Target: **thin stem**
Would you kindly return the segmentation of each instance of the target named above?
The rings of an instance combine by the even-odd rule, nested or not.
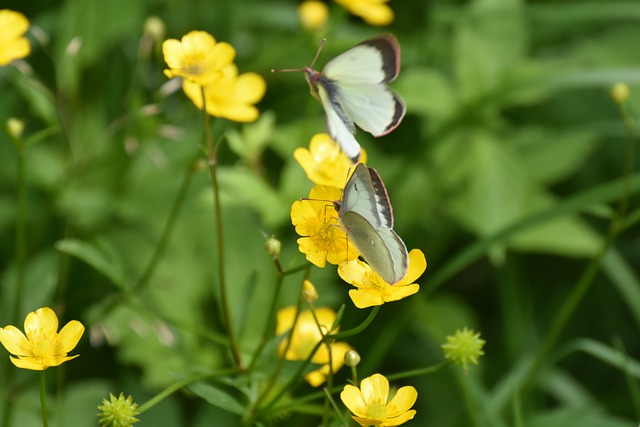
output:
[[[250,412],[255,412],[264,400],[275,384],[286,360],[286,356],[291,345],[292,337],[296,328],[302,306],[302,301],[301,292],[299,292],[296,308],[296,312],[288,337],[284,348],[281,354],[276,368],[273,372],[266,386],[255,401]],[[271,407],[275,402],[293,383],[290,381],[271,402],[267,405],[267,409]],[[315,353],[314,349],[306,360],[310,360]],[[292,377],[297,381],[298,375]],[[320,341],[316,347],[317,348],[322,341]]]
[[[231,374],[235,372],[234,368],[227,370],[214,373],[200,374],[175,383],[167,387],[159,393],[138,408],[138,414],[142,413],[151,408],[175,392],[192,383],[216,376],[221,376]]]
[[[143,273],[138,280],[132,292],[138,292],[144,289],[148,284],[159,262],[163,255],[168,244],[181,209],[186,199],[193,175],[196,169],[195,164],[199,155],[194,160],[190,162],[180,188],[173,205],[168,219],[165,225],[159,242],[155,249],[155,251]]]
[[[278,274],[275,281],[273,294],[268,314],[266,318],[265,325],[260,342],[255,351],[250,365],[249,370],[253,369],[269,338],[273,332],[273,321],[276,316],[277,305],[284,277],[282,274]],[[278,267],[279,263],[277,263]]]
[[[634,147],[635,133],[633,120],[629,115],[624,103],[619,103],[620,111],[626,131],[626,150],[623,173],[623,188],[620,198],[617,212],[610,222],[606,238],[599,251],[586,268],[572,292],[566,300],[555,318],[550,329],[527,374],[523,387],[527,389],[531,386],[533,379],[542,366],[546,358],[558,340],[566,325],[592,284],[599,270],[602,259],[624,227],[631,191],[631,179],[633,171],[635,146]]]
[[[43,427],[48,427],[47,407],[46,404],[46,383],[45,370],[42,370],[40,374],[40,395],[41,407],[42,415]]]
[[[390,381],[395,380],[407,378],[411,378],[423,375],[431,374],[436,372],[452,363],[448,360],[444,360],[438,364],[426,367],[398,373],[386,376]]]
[[[217,173],[218,160],[216,150],[214,146],[210,126],[210,118],[206,109],[206,103],[205,88],[201,86],[202,107],[205,136],[205,145],[212,184],[212,189],[214,201],[214,211],[217,241],[217,260],[220,300],[225,326],[234,363],[242,371],[244,368],[240,355],[239,349],[235,338],[232,324],[230,307],[228,299],[225,271],[224,254],[224,244],[222,219],[220,197],[220,191]]]
[[[16,137],[15,141],[18,155],[17,180],[17,205],[16,244],[16,257],[17,265],[16,288],[15,298],[13,306],[13,314],[12,318],[13,324],[19,324],[23,294],[26,259],[26,183],[25,172],[25,147],[24,142],[21,137]]]

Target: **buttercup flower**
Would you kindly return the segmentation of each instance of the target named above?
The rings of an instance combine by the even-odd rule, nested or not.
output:
[[[0,66],[6,65],[14,60],[26,57],[31,52],[29,40],[23,35],[28,31],[29,25],[29,21],[22,13],[6,9],[0,10]]]
[[[462,331],[457,330],[455,334],[447,337],[447,343],[442,345],[446,358],[461,366],[468,371],[468,363],[478,364],[478,358],[484,354],[482,348],[487,341],[480,338],[480,333],[474,333],[474,331],[465,327]]]
[[[44,370],[52,366],[57,366],[78,356],[66,356],[77,345],[84,331],[84,327],[80,322],[73,320],[69,322],[57,334],[58,322],[56,314],[49,307],[44,307],[28,314],[24,323],[25,334],[15,327],[10,325],[0,329],[0,343],[12,354],[17,357],[11,357],[12,364],[20,368],[34,370]]]
[[[230,64],[222,70],[220,77],[204,86],[207,113],[211,116],[225,118],[237,122],[253,122],[259,117],[259,110],[253,105],[261,100],[266,90],[265,80],[259,75],[251,72],[238,75],[238,70],[236,64]],[[183,80],[183,89],[185,93],[199,109],[202,109],[202,99],[201,86],[188,80]]]
[[[360,388],[350,385],[346,385],[340,396],[342,401],[352,413],[352,418],[363,427],[370,426],[398,426],[412,419],[417,411],[411,409],[417,398],[417,390],[411,386],[400,387],[393,398],[389,401],[389,382],[383,375],[375,374],[362,380]]]
[[[331,202],[340,200],[341,192],[338,188],[325,186],[314,186],[308,197],[316,200],[302,200],[294,202],[291,209],[291,219],[297,233],[302,237],[297,240],[301,252],[305,254],[308,261],[321,268],[325,266],[327,261],[332,264],[337,264],[357,258],[359,254],[354,245],[348,245],[345,232],[340,228],[337,213]]]
[[[418,249],[412,249],[409,254],[409,263],[407,272],[404,278],[392,286],[386,282],[367,264],[358,259],[340,264],[338,268],[338,273],[342,279],[358,288],[349,291],[349,295],[356,307],[360,308],[364,308],[381,305],[387,302],[396,301],[417,293],[419,289],[419,285],[413,282],[421,276],[426,268],[426,260],[424,254]]]
[[[298,10],[299,17],[302,24],[306,29],[313,31],[322,28],[326,23],[328,16],[328,8],[326,3],[316,0],[305,0],[299,5]]]
[[[137,410],[138,404],[134,403],[131,396],[125,398],[123,393],[120,393],[119,397],[116,398],[113,394],[110,394],[110,400],[103,399],[103,405],[97,407],[101,412],[97,415],[100,417],[99,424],[105,427],[129,427],[140,420],[134,417],[138,414]]]
[[[368,24],[376,26],[382,26],[387,25],[393,22],[394,16],[393,10],[386,4],[389,0],[334,0],[335,2],[344,7],[352,14],[360,17]]]
[[[316,345],[323,339],[324,335],[337,332],[337,328],[331,330],[336,318],[336,312],[329,308],[318,308],[313,311],[308,310],[302,311],[299,315],[295,327],[289,339],[283,340],[278,347],[279,356],[288,360],[306,360]],[[344,354],[352,348],[347,343],[335,342],[330,344],[330,353],[326,345],[321,345],[311,359],[312,363],[323,365],[322,367],[306,375],[305,380],[314,387],[321,385],[329,374],[329,361],[331,360],[332,372],[336,372],[344,365]],[[276,335],[280,335],[290,330],[294,322],[296,314],[296,307],[292,306],[281,309],[277,314]],[[286,354],[283,353],[288,346]]]
[[[339,145],[326,133],[321,133],[313,136],[309,145],[309,149],[303,148],[297,148],[294,152],[294,157],[304,170],[308,178],[317,185],[322,185],[343,188],[347,180],[349,171],[354,169],[354,163],[341,150]],[[362,149],[360,160],[361,163],[366,163],[366,151]]]
[[[162,45],[164,58],[169,68],[163,71],[169,79],[178,76],[202,86],[209,84],[222,77],[224,68],[231,64],[235,56],[235,50],[230,44],[223,42],[217,43],[214,37],[204,31],[192,31],[182,37],[181,41],[174,39],[165,40]]]

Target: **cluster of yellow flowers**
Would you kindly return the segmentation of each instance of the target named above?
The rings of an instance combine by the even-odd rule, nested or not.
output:
[[[305,171],[308,178],[316,184],[311,190],[308,199],[294,202],[291,209],[291,218],[297,233],[302,237],[298,239],[299,248],[310,262],[323,269],[327,262],[338,266],[338,273],[343,280],[357,288],[350,291],[349,296],[358,309],[381,305],[387,302],[396,301],[419,292],[419,285],[414,283],[426,269],[426,260],[422,250],[412,249],[409,254],[409,265],[407,273],[403,279],[393,285],[386,282],[367,264],[357,259],[359,254],[354,244],[348,244],[347,234],[339,227],[338,212],[326,202],[340,200],[344,184],[353,164],[328,134],[317,134],[312,139],[308,149],[298,148],[293,155]],[[362,153],[361,161],[366,161],[366,153]]]
[[[204,31],[193,31],[183,36],[181,40],[173,39],[165,40],[162,46],[164,57],[169,69],[165,70],[165,75],[170,78],[177,77],[183,78],[182,86],[185,93],[199,109],[206,108],[207,113],[212,116],[223,118],[238,122],[253,122],[259,117],[259,110],[253,105],[262,99],[266,90],[265,80],[259,75],[255,73],[250,73],[239,74],[237,66],[233,61],[235,57],[235,50],[230,44],[223,42],[217,42],[212,35]]]

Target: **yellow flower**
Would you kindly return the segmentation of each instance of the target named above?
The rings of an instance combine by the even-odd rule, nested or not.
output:
[[[302,237],[297,240],[301,252],[305,254],[308,261],[321,268],[325,266],[327,261],[332,264],[339,264],[357,258],[359,254],[354,245],[348,245],[345,232],[340,228],[336,211],[331,201],[340,200],[341,190],[335,187],[321,186],[314,186],[308,197],[315,200],[302,200],[294,202],[291,209],[291,219],[297,233]]]
[[[446,358],[468,370],[468,363],[478,364],[478,358],[484,354],[483,347],[486,341],[480,338],[480,333],[476,333],[466,327],[462,330],[457,330],[455,334],[447,337],[447,343],[442,345]]]
[[[344,7],[352,14],[360,17],[368,24],[376,26],[382,26],[387,25],[393,22],[394,16],[393,10],[386,4],[389,0],[334,0],[335,2]]]
[[[289,360],[306,360],[316,345],[323,339],[324,335],[337,332],[337,328],[331,330],[336,318],[336,312],[329,308],[318,308],[313,311],[308,310],[302,311],[299,315],[294,330],[289,339],[282,340],[278,349],[279,356]],[[329,372],[329,363],[331,359],[332,372],[336,372],[344,365],[344,354],[352,348],[347,343],[335,342],[330,344],[330,353],[326,345],[321,345],[311,359],[312,363],[324,366],[306,375],[305,380],[315,387],[325,382]],[[296,317],[296,307],[292,306],[278,310],[277,317],[276,335],[283,334],[291,329]],[[286,355],[284,352],[288,345]]]
[[[222,77],[224,68],[231,64],[235,56],[235,50],[230,44],[223,42],[217,43],[214,37],[204,31],[192,31],[182,37],[181,41],[174,39],[165,40],[162,45],[164,58],[169,68],[163,71],[169,79],[178,76],[195,83],[204,86]]]
[[[294,152],[294,157],[304,170],[308,178],[317,185],[322,185],[343,188],[347,180],[349,171],[353,169],[354,164],[341,150],[339,145],[326,133],[321,133],[313,136],[309,145],[309,149],[303,148],[297,148]],[[360,160],[361,163],[366,163],[366,153],[363,148]]]
[[[73,320],[67,323],[58,334],[58,318],[52,309],[45,307],[28,314],[24,323],[25,334],[15,327],[10,325],[0,329],[0,342],[9,352],[18,357],[11,357],[12,364],[20,368],[34,370],[44,370],[52,366],[57,366],[78,356],[66,356],[76,346],[84,331],[84,327],[80,322]]]
[[[417,390],[411,386],[400,387],[393,398],[389,401],[389,382],[383,375],[375,374],[362,380],[360,388],[350,385],[346,385],[340,396],[342,401],[352,413],[352,418],[363,427],[370,426],[398,426],[412,419],[417,411],[411,409],[417,398]]]
[[[29,25],[29,21],[22,13],[6,9],[0,10],[0,66],[4,66],[14,60],[26,57],[30,52],[30,45],[28,39],[23,35],[28,31]]]
[[[238,122],[253,122],[259,117],[259,110],[253,105],[261,100],[266,90],[265,80],[259,75],[251,72],[238,75],[238,70],[236,64],[229,64],[222,71],[220,78],[204,86],[207,112],[212,116],[224,118]],[[183,80],[183,89],[185,93],[199,109],[202,109],[202,99],[201,86],[188,80]]]
[[[338,273],[342,279],[358,288],[349,291],[349,295],[356,307],[360,308],[364,308],[381,305],[387,302],[396,301],[417,293],[419,289],[419,285],[413,282],[419,278],[426,269],[426,260],[424,254],[418,249],[413,249],[409,254],[409,263],[407,272],[404,278],[392,286],[386,282],[367,264],[358,259],[340,264],[338,268]]]
[[[300,20],[304,28],[313,31],[322,28],[326,23],[328,16],[328,8],[326,3],[316,0],[306,0],[301,3],[298,8],[298,12]]]

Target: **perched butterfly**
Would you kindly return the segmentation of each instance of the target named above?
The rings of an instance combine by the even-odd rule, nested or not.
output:
[[[326,114],[328,131],[332,138],[340,145],[343,152],[356,163],[359,159],[361,148],[354,136],[356,130],[355,125],[376,137],[386,135],[398,126],[405,114],[406,110],[403,100],[386,85],[398,76],[400,65],[400,48],[396,38],[391,34],[384,34],[364,41],[330,60],[320,73],[312,68],[323,46],[323,41],[311,65],[300,69],[286,69],[273,71],[303,71],[310,86],[312,94],[321,101]]]
[[[405,276],[408,266],[408,254],[405,244],[393,230],[393,211],[385,187],[379,175],[375,170],[359,163],[345,186],[341,202],[334,202],[342,227],[347,234],[349,240],[355,245],[362,256],[377,274],[387,283],[394,284]]]

